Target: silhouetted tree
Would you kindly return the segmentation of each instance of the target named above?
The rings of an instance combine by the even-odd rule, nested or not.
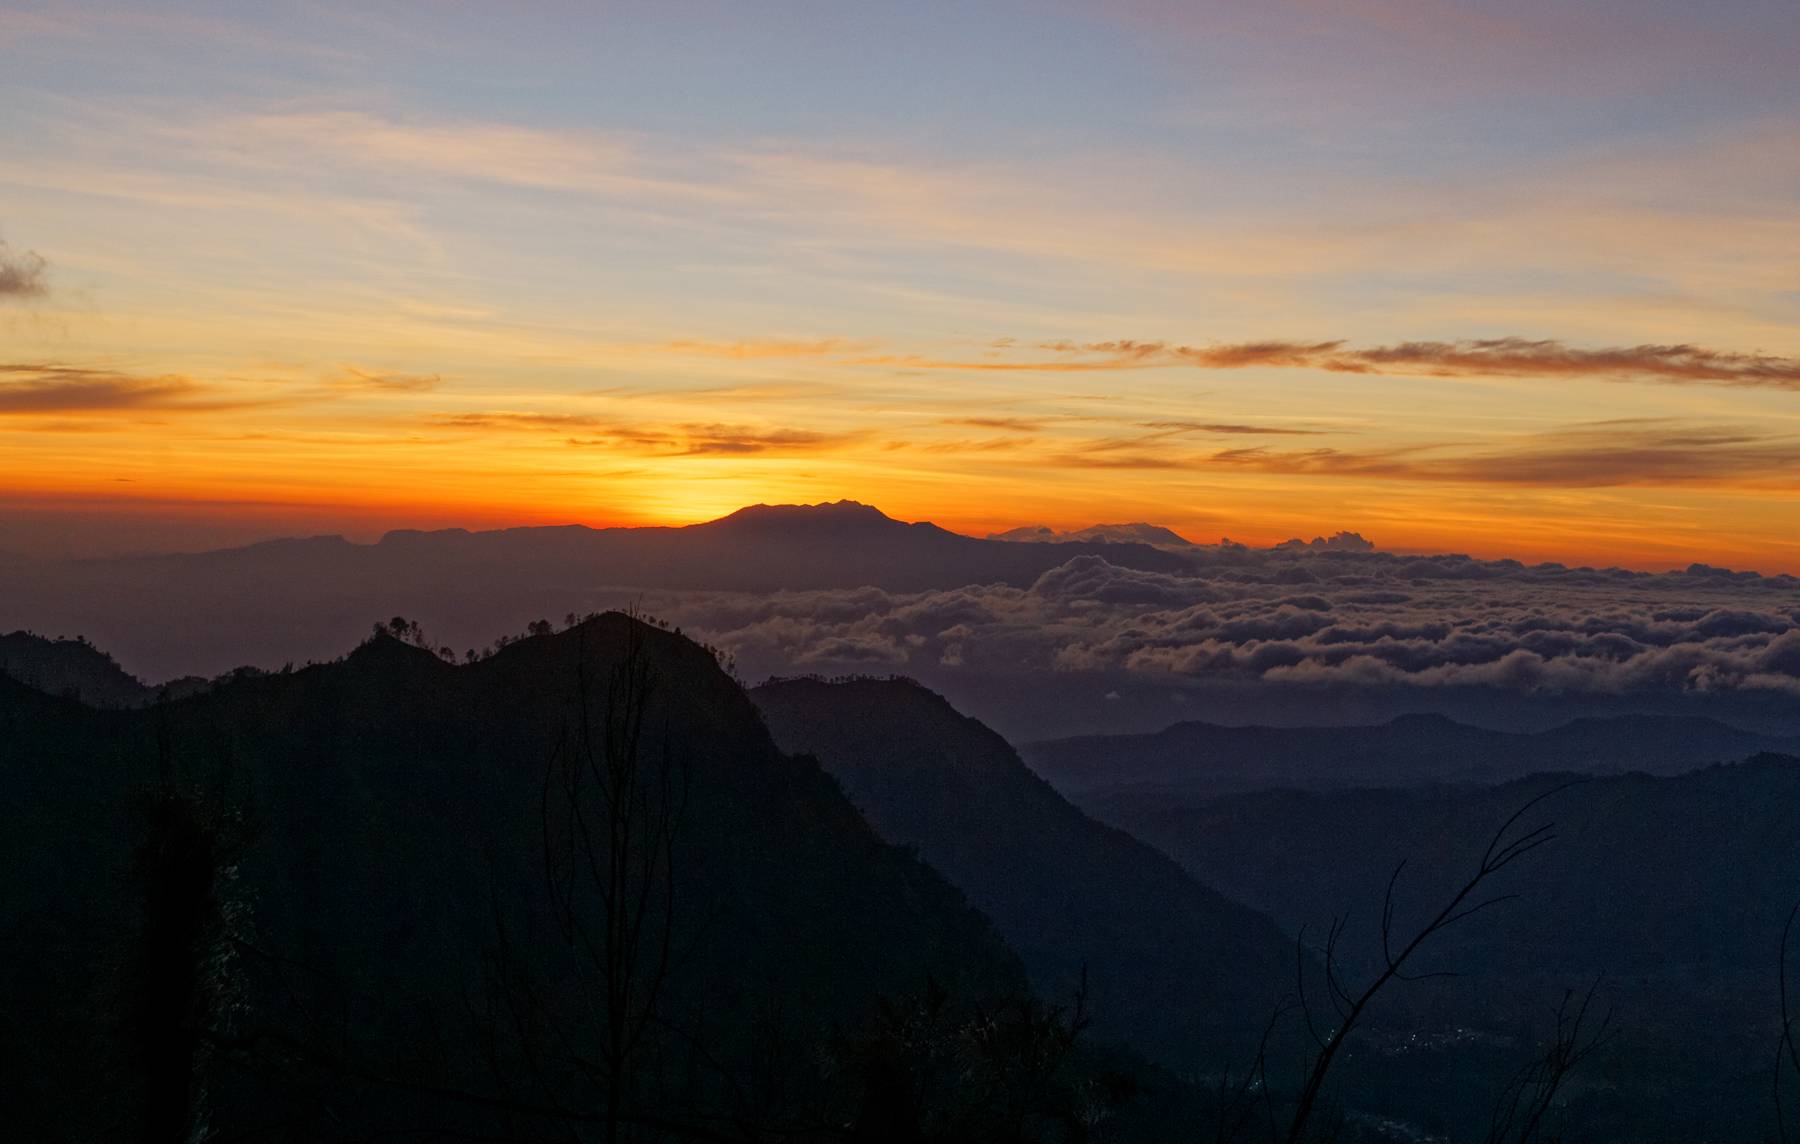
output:
[[[152,1144],[174,1144],[197,1139],[204,1116],[206,1063],[214,1039],[227,1028],[236,986],[233,970],[240,920],[231,889],[236,863],[249,839],[246,820],[222,779],[210,789],[185,783],[178,773],[166,725],[158,733],[158,778],[143,802],[144,831],[134,857],[142,911],[140,942],[129,983],[132,994],[128,1039],[139,1061],[144,1088],[140,1138]]]
[[[1793,1012],[1788,977],[1791,941],[1797,918],[1800,918],[1800,903],[1796,903],[1791,909],[1784,925],[1778,950],[1777,978],[1780,1013],[1780,1030],[1775,1051],[1773,1079],[1773,1096],[1778,1137],[1785,1144],[1789,1137],[1783,1092],[1784,1076],[1790,1070],[1800,1076],[1800,1046],[1796,1042],[1794,1026],[1799,1017]]]
[[[1085,975],[1070,1007],[1056,1006],[1025,996],[990,1005],[961,1006],[937,982],[929,982],[922,993],[898,1000],[882,999],[870,1021],[853,1035],[839,1037],[832,1052],[833,1076],[843,1088],[838,1097],[850,1101],[845,1137],[860,1144],[945,1141],[991,1144],[1073,1144],[1095,1138],[1099,1129],[1133,1094],[1134,1084],[1125,1076],[1079,1062],[1078,1046],[1090,1023]]]
[[[602,1140],[614,1144],[650,1114],[639,1097],[669,1022],[664,996],[676,958],[677,897],[676,842],[686,801],[687,767],[673,752],[666,726],[649,726],[653,695],[660,685],[637,628],[631,626],[620,659],[596,680],[586,629],[577,631],[574,705],[543,770],[540,797],[542,871],[555,939],[574,967],[571,996],[550,1000],[550,984],[532,979],[531,952],[518,949],[497,907],[498,943],[491,958],[494,985],[483,1020],[496,1040],[505,1032],[525,1076],[503,1084],[553,1122],[600,1125]],[[512,1068],[497,1051],[491,1058],[497,1073]],[[549,635],[547,621],[531,624],[533,636]]]
[[[1572,1072],[1612,1039],[1611,1011],[1601,1016],[1596,1026],[1589,1026],[1589,1016],[1600,982],[1598,978],[1581,995],[1567,989],[1554,1011],[1551,1037],[1541,1056],[1517,1072],[1502,1089],[1490,1121],[1487,1144],[1527,1144],[1556,1137],[1550,1135],[1549,1120],[1560,1093]]]
[[[1341,916],[1332,920],[1321,955],[1324,990],[1336,1022],[1321,1033],[1308,992],[1303,929],[1297,941],[1299,1005],[1304,1024],[1316,1048],[1297,1097],[1285,1138],[1291,1144],[1304,1141],[1329,1075],[1341,1048],[1378,996],[1392,984],[1455,975],[1444,971],[1416,973],[1407,970],[1417,956],[1452,927],[1485,910],[1517,898],[1517,894],[1485,895],[1484,890],[1490,880],[1522,857],[1556,838],[1551,821],[1515,835],[1515,828],[1534,807],[1576,783],[1568,783],[1531,798],[1493,833],[1474,872],[1424,924],[1402,941],[1394,933],[1395,891],[1407,861],[1398,863],[1389,878],[1383,900],[1380,929],[1383,966],[1369,982],[1354,990],[1343,982],[1336,954],[1347,923]]]

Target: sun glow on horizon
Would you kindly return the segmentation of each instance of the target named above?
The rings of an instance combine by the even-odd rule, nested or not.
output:
[[[1365,11],[1310,11],[1298,40],[1280,13],[1056,13],[993,4],[946,20],[898,6],[824,17],[802,41],[743,11],[691,22],[653,14],[437,12],[430,37],[401,8],[287,13],[46,5],[0,30],[0,549],[52,552],[181,547],[310,529],[372,536],[391,526],[694,524],[750,503],[855,499],[976,535],[1020,525],[1150,520],[1199,540],[1274,541],[1349,528],[1392,548],[1663,569],[1696,561],[1800,573],[1800,145],[1800,92],[1791,13],[1745,11],[1726,21],[1656,2],[1626,22],[1530,0],[1513,12],[1514,40],[1449,7],[1408,7],[1405,36]],[[1014,42],[1005,61],[948,50],[947,44]],[[1709,79],[1661,65],[1677,51]],[[1456,86],[1420,59],[1455,63]]]

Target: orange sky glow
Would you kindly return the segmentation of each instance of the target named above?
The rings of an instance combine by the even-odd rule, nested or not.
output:
[[[956,48],[1006,25],[999,5],[953,36],[900,10],[821,20],[798,36],[721,9],[703,21],[565,11],[512,20],[459,10],[424,30],[397,10],[323,9],[316,19],[173,5],[160,19],[107,3],[0,10],[0,551],[53,554],[189,549],[318,531],[371,539],[390,527],[693,524],[750,503],[852,499],[977,535],[1020,525],[1155,521],[1198,541],[1264,543],[1354,529],[1384,548],[1661,569],[1695,562],[1800,573],[1800,73],[1758,13],[1696,32],[1692,10],[1652,3],[1621,24],[1544,3],[1484,17],[1462,7],[1389,0],[1352,6],[1282,5],[1277,18],[1208,5],[1206,23],[1151,4],[1057,11],[1005,62]],[[931,46],[930,77],[873,45]],[[1664,61],[1679,51],[1708,76],[1704,98]]]

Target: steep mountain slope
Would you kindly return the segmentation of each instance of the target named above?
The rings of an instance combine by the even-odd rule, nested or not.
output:
[[[1086,736],[1024,744],[1020,751],[1030,766],[1078,802],[1104,817],[1133,804],[1161,805],[1170,800],[1202,800],[1223,794],[1278,787],[1311,790],[1464,782],[1495,783],[1551,770],[1603,774],[1632,770],[1673,774],[1766,751],[1800,753],[1800,741],[1756,734],[1701,716],[1628,715],[1578,719],[1554,729],[1533,733],[1502,732],[1466,725],[1438,715],[1408,715],[1377,726],[1325,727],[1220,726],[1206,723],[1179,723],[1153,734]]]
[[[943,698],[908,680],[855,680],[837,683],[800,679],[767,683],[751,692],[777,742],[787,751],[811,753],[839,780],[879,833],[888,841],[914,848],[986,913],[1025,961],[1041,993],[1065,996],[1086,966],[1101,1031],[1130,1038],[1180,1067],[1215,1066],[1225,1058],[1221,1046],[1241,1043],[1292,985],[1293,946],[1268,920],[1196,883],[1159,852],[1084,815],[1023,766],[1009,744],[979,722],[959,714]]]
[[[753,1063],[776,1084],[782,1068],[811,1069],[832,1026],[862,1020],[879,995],[900,996],[934,979],[960,996],[1000,996],[1022,988],[1022,971],[985,920],[932,870],[878,838],[817,764],[780,754],[742,690],[696,644],[615,614],[460,667],[384,636],[332,665],[226,682],[204,694],[140,711],[98,711],[0,679],[0,855],[5,878],[0,1056],[15,1108],[61,1118],[79,1097],[99,1124],[133,1117],[132,997],[141,994],[135,951],[155,942],[157,906],[137,888],[171,853],[154,826],[177,803],[234,838],[203,898],[218,907],[215,974],[227,1025],[213,1031],[251,1056],[253,1067],[218,1049],[208,1090],[214,1127],[250,1129],[266,1116],[325,1135],[371,1129],[378,1114],[414,1126],[470,1112],[423,1095],[454,1083],[492,1088],[500,1071],[478,1047],[497,1043],[504,1066],[524,1071],[548,1050],[601,1053],[597,1018],[580,1004],[600,957],[569,933],[563,903],[590,904],[609,878],[574,841],[609,803],[565,794],[566,764],[606,766],[630,724],[642,739],[627,772],[638,776],[639,842],[624,870],[638,869],[659,806],[676,822],[661,876],[643,879],[649,933],[667,919],[668,944],[629,988],[667,972],[658,1011],[719,1061]],[[701,1067],[672,1031],[655,1035],[661,1067]],[[619,706],[633,664],[649,686],[644,704]],[[562,1072],[547,1091],[560,1102],[580,1094],[582,1073]],[[320,1055],[336,1062],[327,1082],[308,1080]],[[365,1090],[354,1085],[374,1072],[400,1075]],[[315,1094],[319,1083],[346,1090],[341,1102]]]
[[[753,506],[716,521],[679,528],[517,528],[492,531],[393,531],[371,546],[334,536],[285,540],[214,552],[98,560],[42,561],[0,567],[0,623],[84,632],[148,678],[218,674],[248,662],[264,667],[330,658],[365,631],[370,617],[401,613],[419,618],[460,652],[540,618],[589,611],[600,588],[760,590],[873,587],[902,592],[1000,581],[1022,587],[1078,555],[1099,552],[1116,567],[1166,571],[1180,565],[1181,556],[1142,544],[1016,544],[962,536],[929,524],[895,521],[869,506],[841,501],[823,505]]]

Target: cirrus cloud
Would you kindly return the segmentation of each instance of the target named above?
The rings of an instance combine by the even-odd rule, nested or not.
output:
[[[593,415],[532,411],[501,411],[442,414],[431,421],[436,426],[467,430],[561,434],[567,446],[611,448],[663,456],[689,457],[805,453],[836,449],[860,439],[864,434],[853,432],[840,433],[724,423],[683,422],[666,424],[618,421]]]
[[[880,355],[847,359],[844,364],[939,370],[1022,372],[1095,372],[1183,366],[1223,371],[1253,368],[1308,369],[1347,374],[1455,378],[1582,378],[1605,381],[1800,390],[1800,357],[1710,348],[1687,343],[1581,348],[1553,339],[1515,337],[1413,341],[1358,347],[1345,340],[1276,340],[1198,345],[1136,340],[1086,341],[1055,340],[1036,343],[1035,349],[1051,356],[1022,359],[1002,355],[1013,348],[1010,342],[987,356],[970,359],[941,359],[918,355]]]

